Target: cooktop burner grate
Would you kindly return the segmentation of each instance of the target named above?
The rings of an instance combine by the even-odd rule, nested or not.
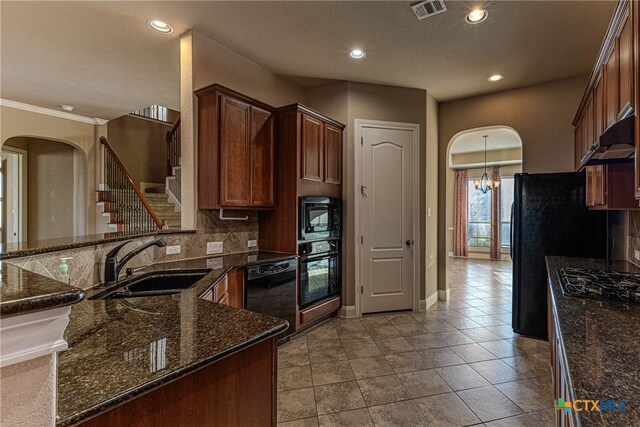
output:
[[[565,295],[586,298],[609,300],[613,300],[640,304],[640,274],[623,273],[610,271],[582,269],[578,268],[564,268],[559,271],[559,276],[563,293]]]

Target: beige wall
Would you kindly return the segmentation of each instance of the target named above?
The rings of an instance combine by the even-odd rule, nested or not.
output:
[[[345,305],[351,306],[355,304],[355,218],[353,214],[355,201],[354,178],[355,159],[354,154],[354,120],[359,119],[413,123],[420,124],[421,164],[420,182],[424,183],[426,179],[426,167],[428,151],[425,147],[427,123],[427,104],[428,94],[423,90],[349,82],[343,82],[317,88],[307,91],[307,104],[320,112],[346,124],[343,148],[343,177],[343,200],[346,219],[343,244],[344,252],[343,284]],[[426,216],[421,214],[421,230],[420,243],[423,253],[429,255],[426,249]],[[424,300],[428,291],[425,287],[425,265],[421,259],[420,299]],[[426,212],[426,199],[424,185],[421,191],[420,212]],[[431,122],[435,121],[434,116],[438,115],[436,103],[431,99]],[[432,286],[429,282],[428,287],[435,291],[435,280]]]
[[[196,90],[214,83],[218,83],[276,107],[297,102],[304,102],[305,98],[304,90],[222,45],[196,32],[192,32],[193,36],[193,89]]]
[[[446,282],[448,218],[446,198],[448,197],[447,176],[450,172],[448,166],[448,147],[453,137],[459,132],[474,128],[499,125],[505,125],[514,129],[521,136],[523,147],[522,172],[557,172],[573,170],[574,152],[572,121],[586,85],[587,76],[572,78],[529,87],[443,103],[439,104],[439,208],[438,245],[439,249],[438,272],[438,289],[446,289]]]
[[[137,185],[141,182],[164,183],[166,175],[166,134],[173,125],[128,115],[107,122],[107,131],[109,143],[128,171]]]
[[[70,145],[54,141],[32,138],[24,138],[16,137],[5,141],[6,146],[17,148],[27,151],[27,237],[27,241],[32,241],[71,236],[78,234],[76,227],[77,222],[83,223],[86,219],[82,207],[84,203],[85,190],[83,184],[87,180],[85,172],[86,166],[79,150]]]
[[[85,166],[84,196],[82,200],[86,221],[80,234],[91,234],[95,232],[96,204],[95,205],[96,175],[97,131],[99,126],[67,119],[31,112],[4,106],[0,106],[0,147],[9,139],[15,137],[30,137],[54,140],[69,143],[79,149],[82,153],[82,162]]]
[[[54,426],[56,409],[56,354],[38,357],[34,359],[4,367],[0,369],[0,423],[3,427],[36,426]]]

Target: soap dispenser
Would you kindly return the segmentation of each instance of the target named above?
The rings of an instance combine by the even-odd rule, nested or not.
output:
[[[69,268],[68,261],[73,259],[73,257],[61,257],[60,259],[60,263],[58,267],[58,271],[59,279],[64,282],[68,284],[70,283],[69,274]]]

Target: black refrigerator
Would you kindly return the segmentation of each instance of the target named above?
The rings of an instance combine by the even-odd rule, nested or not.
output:
[[[514,185],[514,202],[512,207],[511,232],[511,255],[513,263],[513,299],[512,324],[514,332],[527,336],[538,338],[547,338],[547,274],[545,256],[549,255],[579,257],[602,258],[607,257],[607,212],[588,210],[585,203],[585,173],[551,173],[549,174],[516,174]]]

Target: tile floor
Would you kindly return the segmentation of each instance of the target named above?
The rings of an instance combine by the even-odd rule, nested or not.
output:
[[[367,315],[357,319],[336,318],[294,339],[279,349],[279,369],[278,427],[334,426],[464,426],[468,425],[541,427],[554,425],[553,399],[547,343],[518,336],[511,331],[511,263],[452,259],[450,265],[451,301],[437,303],[426,312],[403,312]]]

